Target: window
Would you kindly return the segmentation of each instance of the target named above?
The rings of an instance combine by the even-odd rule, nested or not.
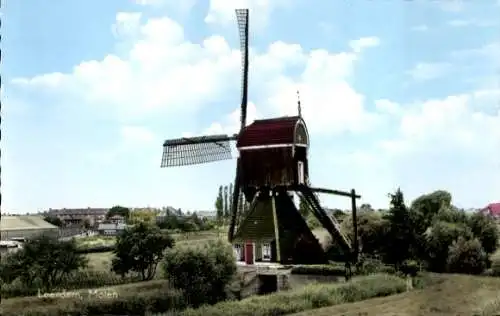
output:
[[[265,261],[270,261],[271,259],[271,245],[269,243],[266,243],[262,244],[262,260]]]
[[[236,258],[237,261],[242,261],[244,260],[243,253],[243,248],[241,244],[235,244],[233,247],[234,254]]]
[[[304,163],[301,161],[299,161],[298,164],[298,183],[300,184],[304,184],[305,181],[304,176]]]

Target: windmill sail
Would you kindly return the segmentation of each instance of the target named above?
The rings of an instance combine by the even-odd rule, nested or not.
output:
[[[172,167],[199,164],[230,159],[232,159],[230,141],[237,140],[237,135],[212,135],[210,136],[204,136],[166,140],[163,145],[163,153],[161,167]],[[241,113],[241,129],[245,128],[246,122],[247,105],[248,93],[248,30],[249,14],[248,9],[238,9],[236,12],[240,37],[242,60],[242,78]]]
[[[170,167],[191,165],[231,159],[231,146],[230,142],[236,140],[236,135],[231,136],[227,135],[213,135],[209,136],[202,136],[186,138],[182,138],[166,140],[163,145],[163,154],[161,163],[161,167]]]
[[[248,56],[249,42],[249,9],[237,9],[236,12],[237,19],[239,32],[242,63],[241,103],[241,129],[245,128],[246,122],[247,109],[248,95],[248,82],[249,60]]]

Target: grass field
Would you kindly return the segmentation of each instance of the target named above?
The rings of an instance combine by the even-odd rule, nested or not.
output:
[[[295,316],[330,316],[334,315],[353,316],[376,316],[380,315],[391,316],[444,316],[467,315],[500,315],[500,278],[482,277],[476,277],[464,275],[442,275],[443,283],[424,289],[386,297],[371,299],[359,302],[328,307],[295,314]]]
[[[176,246],[181,247],[196,247],[208,242],[208,241],[226,237],[223,232],[213,231],[208,231],[206,232],[199,232],[187,234],[172,234],[176,241]],[[95,271],[110,271],[113,254],[112,252],[103,252],[101,253],[91,253],[86,255],[89,261],[88,269]],[[101,245],[105,244],[106,245],[113,244],[115,239],[112,237],[102,237],[97,236],[93,237],[83,238],[78,241],[81,245]]]

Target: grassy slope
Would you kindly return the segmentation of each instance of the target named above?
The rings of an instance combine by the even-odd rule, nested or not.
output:
[[[321,316],[341,315],[346,316],[373,316],[383,315],[388,316],[438,316],[473,315],[480,311],[488,305],[491,307],[495,302],[500,314],[500,278],[482,277],[476,277],[464,275],[441,275],[445,279],[443,283],[424,289],[387,297],[371,299],[359,302],[318,309],[306,312],[295,314],[295,316],[306,316],[310,315]]]

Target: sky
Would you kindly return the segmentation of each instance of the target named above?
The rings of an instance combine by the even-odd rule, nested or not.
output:
[[[250,77],[248,119],[297,114],[296,90],[300,90],[303,116],[310,132],[310,180],[314,186],[346,190],[353,188],[362,195],[361,203],[369,203],[376,208],[388,208],[388,195],[400,186],[408,203],[419,195],[442,189],[452,193],[454,205],[465,208],[481,207],[500,199],[500,19],[500,3],[496,0],[472,1],[425,1],[215,0],[86,0],[7,1],[2,8],[2,212],[23,213],[53,208],[174,206],[186,210],[212,210],[219,185],[229,184],[234,178],[235,160],[178,168],[160,168],[163,140],[182,136],[234,132],[238,130],[240,90],[240,52],[234,8],[250,8]],[[322,203],[331,208],[347,208],[350,202],[344,197],[321,197]]]

